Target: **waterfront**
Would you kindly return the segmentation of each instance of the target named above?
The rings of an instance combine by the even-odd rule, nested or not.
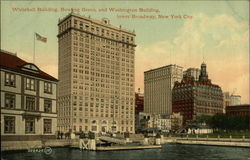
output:
[[[79,149],[67,148],[52,148],[52,153],[47,155],[47,154],[40,152],[17,151],[15,152],[2,152],[1,156],[1,160],[58,160],[56,159],[63,160],[74,160],[91,159],[95,160],[110,159],[124,159],[128,160],[139,159],[146,159],[150,160],[155,159],[172,159],[176,160],[191,159],[189,160],[196,159],[222,159],[245,160],[250,159],[250,155],[249,148],[213,146],[192,145],[168,144],[162,145],[162,149],[155,149],[137,150],[115,151],[86,151],[80,152]]]

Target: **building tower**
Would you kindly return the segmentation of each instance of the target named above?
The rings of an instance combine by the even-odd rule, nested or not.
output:
[[[58,129],[65,132],[72,130],[74,132],[82,131],[103,132],[111,131],[114,132],[134,132],[134,73],[135,33],[110,24],[108,19],[97,20],[71,13],[59,21],[58,26],[59,31],[58,35],[59,49],[59,79],[58,118]]]
[[[201,70],[199,78],[199,81],[207,81],[208,79],[208,75],[206,71],[206,64],[203,62],[201,65]]]
[[[171,65],[173,64],[154,69],[144,72],[144,88],[145,86],[144,93],[145,97],[144,98],[144,112],[154,114],[169,114],[169,116],[172,112],[172,89],[176,81],[180,81],[182,78],[182,73],[183,68],[177,65]]]

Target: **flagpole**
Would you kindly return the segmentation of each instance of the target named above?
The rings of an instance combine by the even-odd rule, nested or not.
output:
[[[35,63],[35,33],[34,31],[34,36],[33,49],[33,63]]]

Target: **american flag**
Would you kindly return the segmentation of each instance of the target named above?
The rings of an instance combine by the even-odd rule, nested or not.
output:
[[[35,33],[36,37],[36,39],[41,41],[45,43],[47,42],[47,38],[45,37],[43,37],[37,33]]]

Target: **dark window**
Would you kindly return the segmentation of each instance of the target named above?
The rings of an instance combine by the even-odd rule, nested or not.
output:
[[[52,133],[52,120],[50,119],[44,119],[44,133]]]
[[[15,75],[10,73],[5,73],[5,84],[6,86],[10,86],[15,87],[16,82],[15,81]]]
[[[11,116],[4,116],[4,133],[15,133],[15,117]]]
[[[14,109],[15,107],[15,95],[14,94],[10,94],[6,93],[5,96],[5,108]]]
[[[33,90],[34,92],[35,88],[35,80],[30,78],[26,78],[26,89],[29,90]]]
[[[44,112],[49,113],[53,112],[52,111],[52,100],[46,99],[44,101]]]
[[[50,93],[51,95],[52,91],[52,83],[46,82],[44,82],[44,93]]]
[[[35,97],[26,97],[26,110],[31,111],[35,111],[36,109],[35,101]]]
[[[25,133],[35,133],[35,119],[33,118],[26,118],[25,123]]]

